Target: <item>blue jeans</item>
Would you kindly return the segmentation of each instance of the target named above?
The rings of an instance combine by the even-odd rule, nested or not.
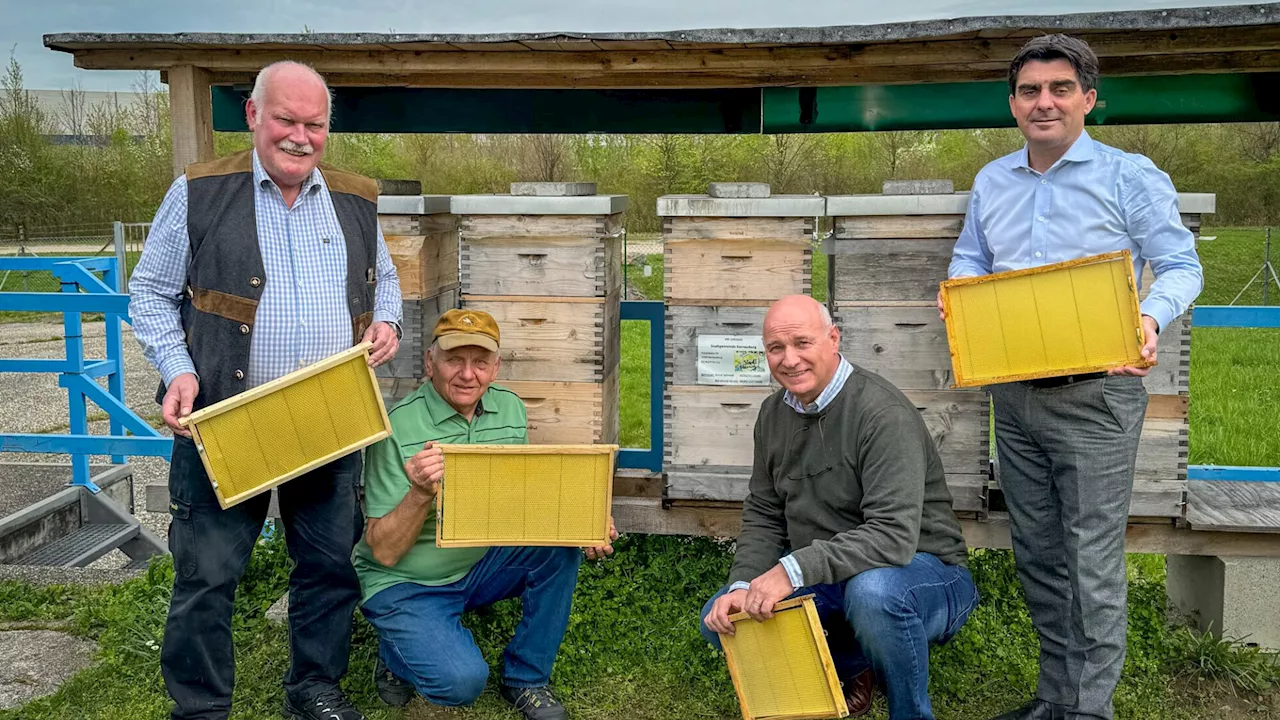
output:
[[[463,612],[514,597],[522,597],[522,618],[504,652],[503,684],[514,687],[540,687],[548,684],[554,661],[567,627],[582,551],[576,548],[546,547],[492,547],[462,579],[445,586],[426,586],[404,582],[378,592],[361,607],[365,616],[376,629],[380,639],[380,655],[393,674],[413,684],[420,695],[434,704],[453,706],[473,703],[484,690],[490,671],[471,633],[460,623]]]
[[[945,564],[933,555],[918,552],[907,566],[867,570],[842,583],[810,586],[796,591],[793,596],[814,594],[816,608],[826,631],[833,661],[842,681],[848,681],[871,666],[885,686],[891,720],[934,720],[928,692],[929,642],[945,643],[961,628],[978,602],[978,593],[967,568]],[[722,649],[719,637],[700,622],[702,635],[718,649]],[[714,601],[729,591],[726,585],[704,606],[701,617],[706,618]]]

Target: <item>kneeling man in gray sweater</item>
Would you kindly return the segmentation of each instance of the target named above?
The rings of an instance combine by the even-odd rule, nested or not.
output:
[[[770,618],[775,603],[793,595],[814,594],[852,717],[869,710],[877,677],[886,689],[890,720],[934,720],[928,692],[928,644],[946,642],[960,629],[979,600],[966,564],[966,549],[934,442],[915,406],[891,383],[846,361],[839,353],[840,335],[825,307],[806,295],[778,300],[765,315],[763,340],[771,373],[783,387],[763,402],[754,431],[754,464],[729,581],[703,608],[702,633],[719,649],[719,633],[733,633],[728,615],[744,610],[757,620]]]

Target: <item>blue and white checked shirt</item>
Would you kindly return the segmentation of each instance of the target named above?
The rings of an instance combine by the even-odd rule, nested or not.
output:
[[[964,228],[955,246],[948,276],[963,277],[1040,266],[1128,248],[1134,259],[1136,276],[1140,284],[1143,265],[1149,262],[1156,277],[1148,296],[1141,304],[1142,314],[1151,316],[1162,330],[1186,310],[1202,289],[1203,276],[1192,233],[1181,223],[1176,193],[1169,177],[1144,156],[1124,152],[1093,140],[1084,133],[1044,175],[1030,169],[1026,148],[987,164],[975,178]]]
[[[784,391],[783,401],[801,414],[812,414],[822,411],[833,401],[843,388],[855,368],[842,356],[834,377],[813,402],[807,405],[789,391]],[[779,562],[783,566],[794,589],[804,587],[803,574],[798,564],[790,554],[781,558]],[[731,585],[730,590],[749,589],[749,582],[738,581]]]
[[[255,191],[256,226],[266,278],[253,329],[247,378],[248,387],[260,385],[351,347],[352,320],[346,298],[346,244],[323,176],[317,169],[304,184],[292,208],[286,206],[281,191],[266,173],[254,151],[252,156]],[[178,310],[186,286],[190,252],[187,224],[187,183],[184,175],[174,181],[155,217],[139,262],[130,279],[131,305],[134,332],[148,361],[158,368],[166,385],[179,375],[196,371],[188,352]],[[397,275],[379,227],[376,259],[377,277],[373,322],[401,322],[401,294]]]

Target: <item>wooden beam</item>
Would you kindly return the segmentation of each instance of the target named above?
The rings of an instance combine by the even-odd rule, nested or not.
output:
[[[1280,545],[1275,534],[1254,532],[1228,532],[1200,531],[1177,527],[1171,520],[1152,523],[1130,522],[1126,535],[1126,552],[1174,555],[1194,555],[1228,557],[1280,557]],[[614,518],[618,531],[650,534],[695,535],[735,538],[741,527],[741,508],[721,504],[706,506],[676,506],[665,510],[658,500],[635,498],[614,498]],[[960,523],[969,548],[1011,549],[1010,525],[1007,518],[995,516],[987,520],[961,519]]]
[[[829,67],[806,71],[784,70],[765,72],[737,71],[713,72],[671,72],[619,73],[601,70],[565,73],[531,70],[527,73],[517,72],[324,72],[330,86],[504,89],[675,89],[866,85],[871,84],[918,84],[1001,81],[1007,77],[1007,63],[1001,62],[948,66],[945,71],[936,66],[905,65],[893,67],[852,68]],[[1103,77],[1232,72],[1264,72],[1280,70],[1280,52],[1250,53],[1109,58],[1103,60]],[[220,85],[250,85],[255,72],[223,70],[211,73],[211,82]],[[544,55],[549,53],[529,52],[524,55]]]
[[[210,74],[206,69],[189,65],[184,65],[169,68],[168,75],[169,84],[174,176],[182,175],[189,163],[214,159],[211,99],[210,88]]]
[[[504,74],[509,73],[603,73],[607,75],[703,73],[708,74],[810,74],[824,68],[856,68],[918,66],[950,67],[992,62],[1005,66],[1023,44],[1022,38],[996,39],[966,39],[812,46],[766,46],[617,50],[593,50],[590,43],[554,43],[536,52],[426,52],[393,47],[322,50],[311,47],[272,50],[258,46],[120,49],[112,48],[75,50],[76,66],[88,69],[156,69],[187,64],[215,70],[253,71],[285,56],[312,64],[319,72]],[[1138,57],[1234,52],[1265,52],[1280,49],[1280,25],[1254,27],[1096,33],[1085,35],[1099,58]]]

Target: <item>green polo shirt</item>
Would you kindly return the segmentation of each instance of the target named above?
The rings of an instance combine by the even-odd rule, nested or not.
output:
[[[429,380],[420,387],[397,404],[388,412],[393,435],[367,448],[364,465],[365,503],[367,517],[380,518],[394,510],[409,491],[410,483],[403,465],[429,441],[445,444],[527,444],[527,419],[525,406],[516,394],[494,383],[482,396],[472,421],[468,422],[439,395]],[[488,548],[438,548],[435,543],[435,507],[429,512],[414,546],[391,568],[376,561],[366,539],[362,539],[353,552],[353,561],[362,589],[362,602],[366,602],[380,591],[399,583],[410,582],[428,586],[446,585],[461,579],[484,555]]]

